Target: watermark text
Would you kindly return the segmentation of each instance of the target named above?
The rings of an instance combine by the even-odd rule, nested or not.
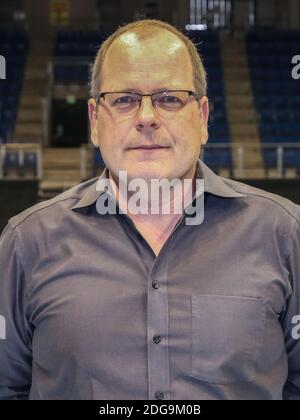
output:
[[[190,217],[185,218],[185,225],[199,225],[203,223],[204,217],[204,179],[198,179],[194,180],[190,179],[181,180],[176,178],[171,181],[165,178],[161,179],[152,179],[148,182],[144,179],[136,178],[128,180],[128,176],[126,171],[119,171],[118,178],[118,190],[117,195],[118,199],[116,201],[116,188],[109,178],[100,178],[97,183],[96,190],[108,193],[99,196],[96,203],[97,212],[102,215],[107,214],[115,214],[119,213],[133,215],[153,215],[182,214],[183,212]]]
[[[0,315],[0,340],[5,340],[6,338],[6,321],[4,317]]]
[[[300,338],[300,315],[294,315],[292,319],[292,324],[295,325],[292,329],[292,338],[295,340],[299,340]]]
[[[0,79],[6,79],[6,61],[4,56],[0,55]]]
[[[295,80],[299,80],[300,78],[300,55],[296,55],[292,57],[292,64],[296,64],[295,65],[292,70],[292,78]]]

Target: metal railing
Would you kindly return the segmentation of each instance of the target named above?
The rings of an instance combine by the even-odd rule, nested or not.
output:
[[[227,169],[230,176],[235,177],[243,178],[248,165],[248,155],[257,149],[260,163],[264,172],[262,177],[267,178],[271,177],[282,178],[287,176],[288,170],[293,171],[293,178],[300,179],[300,142],[298,143],[284,143],[256,144],[222,143],[208,144],[202,148],[200,158],[206,163],[216,172],[218,172],[223,169]],[[41,145],[28,143],[24,144],[13,143],[0,145],[0,179],[35,179],[40,180],[42,177],[42,149]],[[104,163],[99,163],[99,158],[100,154],[99,150],[90,143],[81,145],[80,152],[80,169],[81,179],[84,180],[97,175]],[[28,156],[31,155],[31,160],[28,165]]]
[[[205,163],[206,157],[206,151],[210,152],[209,161],[218,161],[212,157],[212,151],[217,158],[217,153],[221,150],[230,152],[231,169],[233,169],[242,177],[248,165],[248,158],[251,153],[257,153],[257,156],[262,158],[262,167],[265,171],[265,176],[267,179],[272,171],[272,177],[283,178],[285,175],[288,169],[294,169],[295,173],[295,177],[300,178],[300,141],[295,143],[261,143],[255,144],[249,143],[245,144],[239,143],[209,143],[202,148],[201,157]],[[215,164],[215,166],[224,167],[229,166],[225,158],[223,165],[220,161]],[[258,168],[260,164],[258,161]]]

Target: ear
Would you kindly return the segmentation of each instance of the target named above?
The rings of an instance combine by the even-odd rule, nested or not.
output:
[[[199,111],[200,117],[202,121],[202,127],[201,144],[204,145],[207,143],[208,139],[208,129],[209,109],[209,102],[207,96],[204,96],[200,99],[199,104]]]
[[[88,111],[90,124],[91,130],[91,139],[92,143],[96,146],[99,146],[98,135],[98,129],[97,110],[97,105],[95,99],[89,99],[88,104]]]

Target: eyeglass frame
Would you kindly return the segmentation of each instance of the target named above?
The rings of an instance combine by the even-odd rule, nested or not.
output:
[[[112,94],[123,93],[139,95],[141,97],[141,101],[139,103],[139,109],[142,103],[142,98],[145,96],[150,96],[152,105],[155,109],[155,106],[152,99],[153,95],[159,94],[160,93],[185,92],[189,94],[189,96],[193,96],[198,101],[203,97],[198,93],[194,91],[190,90],[186,90],[174,89],[172,90],[164,90],[152,93],[153,94],[142,94],[137,92],[131,91],[125,91],[105,92],[101,92],[95,95],[94,100],[95,98],[96,104],[97,105],[99,105],[101,98],[104,98],[104,102],[105,100],[105,95],[108,94]],[[184,103],[183,107],[186,105]]]

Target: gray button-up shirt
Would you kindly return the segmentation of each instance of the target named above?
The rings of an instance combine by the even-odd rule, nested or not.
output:
[[[96,190],[97,179],[89,180],[48,201],[40,203],[12,218],[1,236],[0,249],[0,314],[1,318],[0,361],[0,398],[61,399],[281,399],[300,399],[300,228],[300,210],[298,206],[283,198],[216,175],[200,161],[197,172],[205,179],[205,216],[202,224],[189,226],[181,219],[157,257],[126,214],[100,215],[96,209],[97,198],[106,192]]]

